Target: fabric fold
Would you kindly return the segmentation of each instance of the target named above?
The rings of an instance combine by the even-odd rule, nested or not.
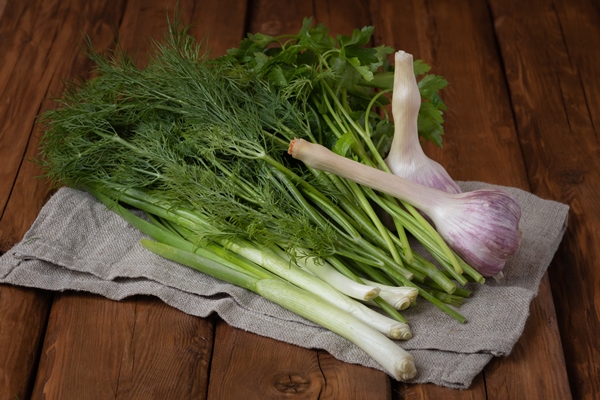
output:
[[[139,243],[144,236],[125,221],[86,193],[63,187],[46,204],[21,242],[0,257],[0,282],[55,291],[85,291],[118,300],[135,295],[156,296],[169,305],[192,315],[203,317],[216,313],[232,326],[303,347],[324,349],[340,360],[380,369],[379,365],[358,348],[339,336],[250,292],[159,257],[145,250]],[[469,283],[474,295],[458,310],[469,319],[466,324],[460,324],[423,299],[416,306],[403,312],[409,321],[414,338],[398,344],[414,354],[419,372],[413,382],[420,383],[428,382],[452,388],[467,388],[475,377],[494,356],[508,355],[521,335],[529,314],[530,301],[536,296],[540,282],[558,247],[567,226],[568,206],[556,202],[542,199],[519,189],[503,187],[517,198],[523,211],[520,228],[523,234],[521,247],[506,266],[503,279],[497,282],[491,279],[483,285]],[[463,192],[486,187],[499,187],[477,182],[462,182]]]

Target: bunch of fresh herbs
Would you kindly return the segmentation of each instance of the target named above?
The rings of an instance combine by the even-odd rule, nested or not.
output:
[[[51,180],[88,191],[155,240],[143,242],[151,251],[254,291],[355,341],[400,379],[409,379],[411,368],[401,373],[382,350],[369,345],[369,338],[357,338],[352,328],[340,328],[339,317],[396,339],[411,337],[403,317],[379,296],[360,298],[382,307],[393,319],[382,316],[343,294],[344,279],[364,284],[366,279],[380,284],[410,286],[461,323],[465,319],[447,304],[457,305],[468,292],[458,287],[468,280],[481,278],[450,251],[417,212],[391,199],[338,177],[305,167],[287,155],[287,144],[295,137],[326,145],[337,152],[370,165],[379,165],[389,143],[392,123],[385,112],[392,68],[386,60],[390,47],[368,47],[374,28],[359,29],[350,36],[330,37],[325,28],[306,19],[299,34],[276,38],[260,34],[250,35],[225,56],[212,60],[186,28],[174,22],[164,40],[155,44],[154,54],[145,68],[136,67],[136,61],[118,48],[107,56],[90,53],[96,65],[96,78],[70,85],[57,108],[43,115],[42,164]],[[419,84],[425,101],[420,119],[422,136],[441,145],[443,103],[437,93],[446,83],[441,77],[426,75]],[[404,229],[410,231],[446,269],[442,270],[409,249]],[[386,227],[375,211],[374,202],[395,211],[397,234]],[[336,271],[337,277],[324,283],[318,266]],[[148,221],[129,212],[123,205],[146,211]],[[421,74],[429,68],[417,61],[414,72]],[[469,277],[456,272],[455,264],[463,267]],[[295,305],[289,294],[294,293],[303,306]],[[284,295],[279,289],[290,288]]]

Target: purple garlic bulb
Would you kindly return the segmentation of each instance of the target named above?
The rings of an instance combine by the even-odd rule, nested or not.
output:
[[[520,239],[519,223],[521,215],[521,209],[515,198],[503,190],[489,189],[482,189],[453,196],[457,200],[435,208],[427,214],[433,221],[438,231],[448,244],[455,251],[469,264],[479,271],[483,276],[490,277],[496,276],[501,273],[507,261],[518,250]]]
[[[502,271],[508,259],[517,251],[520,240],[519,224],[522,210],[515,198],[506,191],[495,189],[482,189],[469,192],[453,194],[416,183],[408,179],[373,168],[336,154],[324,146],[308,142],[302,139],[294,139],[290,144],[289,153],[294,157],[310,167],[326,171],[388,194],[409,203],[430,218],[438,232],[448,245],[470,265],[483,275],[495,277]]]

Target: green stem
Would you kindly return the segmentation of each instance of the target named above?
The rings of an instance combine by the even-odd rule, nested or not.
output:
[[[382,223],[365,196],[364,193],[356,183],[351,181],[346,182],[354,194],[356,199],[367,214],[383,239],[394,261],[402,265],[402,260],[392,240],[386,227]]]
[[[451,273],[453,278],[463,286],[466,282],[465,277],[461,275],[462,269],[454,266],[459,262],[445,242],[427,221],[416,211],[410,213],[399,207],[396,202],[387,200],[379,196],[372,189],[364,188],[371,199],[378,204],[387,212],[391,215],[402,221],[403,226],[412,233],[438,261]],[[448,258],[450,254],[453,258]]]
[[[339,100],[327,83],[323,81],[323,86],[324,90],[323,97],[324,102],[338,124],[341,127],[347,132],[351,132],[354,138],[353,143],[353,149],[364,164],[375,167],[377,164],[383,170],[392,173],[371,140],[368,131],[363,131],[360,126],[356,123],[348,113],[343,105],[340,104]],[[411,263],[413,256],[412,250],[409,244],[407,236],[403,226],[398,220],[394,218],[394,222],[398,236],[401,240],[403,252],[406,259]],[[354,129],[353,130],[340,118],[331,105],[325,92],[328,92],[333,100],[341,111],[341,113]],[[374,164],[367,155],[366,151],[358,139],[355,133],[356,131],[367,145],[378,162]],[[332,123],[328,123],[333,132],[337,132],[337,138],[342,137],[336,127],[332,127]],[[365,117],[365,124],[368,124],[368,114]],[[324,115],[326,122],[331,120]],[[388,195],[383,196],[389,199],[393,199]]]
[[[421,296],[436,306],[442,311],[453,318],[457,321],[461,323],[465,323],[467,322],[466,318],[455,310],[451,308],[447,305],[418,285],[401,277],[393,276],[392,275],[392,279],[394,279],[396,284],[412,287],[416,288]]]
[[[191,252],[159,242],[155,242],[147,239],[142,239],[141,243],[143,247],[164,258],[176,262],[235,285],[244,288],[254,291],[255,285],[260,279],[251,275],[249,275],[241,271],[228,268],[221,264],[213,260],[201,256],[195,253]]]
[[[337,222],[350,237],[350,240],[354,242],[359,248],[384,259],[388,265],[393,265],[396,270],[401,273],[408,279],[412,279],[414,274],[401,265],[399,265],[393,259],[389,257],[379,248],[373,245],[362,237],[355,226],[356,222],[349,216],[315,188],[290,170],[272,158],[265,156],[265,160],[285,175],[290,178],[293,183],[300,186],[302,193],[319,206],[323,212]]]

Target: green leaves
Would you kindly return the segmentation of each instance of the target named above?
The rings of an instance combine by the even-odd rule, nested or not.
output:
[[[248,34],[247,38],[241,41],[239,47],[228,50],[227,54],[247,64],[251,65],[253,60],[257,53],[262,53],[268,45],[277,40],[273,37],[259,33],[255,34]]]
[[[211,61],[201,45],[188,32],[189,28],[175,21],[161,42],[154,42],[154,51],[144,70],[118,47],[106,58],[92,52],[97,78],[72,86],[60,101],[61,107],[44,114],[45,132],[41,143],[44,169],[52,180],[77,187],[92,187],[110,194],[111,198],[184,226],[195,245],[206,246],[234,238],[252,242],[257,249],[277,246],[293,255],[296,249],[308,249],[310,256],[323,257],[341,264],[348,262],[348,270],[368,266],[362,273],[387,282],[406,283],[401,272],[425,278],[421,270],[407,271],[404,264],[414,260],[402,229],[397,239],[381,224],[368,199],[376,201],[379,197],[335,176],[309,169],[287,154],[290,140],[297,137],[323,144],[340,154],[374,167],[387,168],[382,156],[388,152],[395,129],[386,112],[393,81],[393,69],[387,59],[394,49],[386,46],[372,47],[373,26],[354,30],[351,35],[332,37],[325,26],[305,18],[297,35],[273,36],[257,33],[249,35],[224,56]],[[443,101],[438,93],[447,83],[443,78],[427,74],[430,68],[419,60],[413,65],[416,75],[424,75],[419,84],[423,103],[418,123],[422,137],[441,145]],[[407,213],[398,225],[418,226]]]
[[[368,26],[361,29],[354,29],[352,36],[338,35],[337,41],[339,45],[344,47],[355,46],[363,46],[369,43],[374,32],[374,27]]]
[[[301,29],[297,35],[276,37],[260,34],[249,34],[240,44],[238,48],[229,50],[227,56],[279,87],[292,82],[294,78],[304,78],[309,73],[315,73],[314,78],[320,79],[325,75],[337,81],[336,87],[350,89],[358,84],[361,80],[368,81],[372,80],[375,72],[387,63],[386,57],[394,50],[384,46],[374,48],[364,47],[370,42],[374,31],[373,26],[355,30],[351,36],[339,35],[335,38],[331,37],[326,27],[321,24],[313,25],[313,18],[305,18]]]
[[[443,122],[444,122],[442,114],[446,107],[438,92],[447,86],[448,82],[442,77],[435,75],[425,75],[418,83],[420,93],[424,101],[421,105],[418,118],[418,123],[419,135],[425,139],[431,141],[442,148]]]
[[[349,152],[355,140],[351,132],[347,132],[338,139],[335,143],[332,149],[333,152],[342,156],[346,156]]]
[[[335,42],[329,34],[328,28],[321,24],[317,24],[313,27],[313,18],[305,18],[303,21],[301,31],[296,35],[291,37],[290,41],[296,41],[301,48],[310,50],[317,54],[322,54],[335,48]]]
[[[442,139],[443,129],[442,127],[443,119],[441,111],[430,102],[423,102],[420,109],[418,117],[418,129],[420,137],[433,142],[440,147],[442,147]]]
[[[363,115],[370,102],[382,90],[391,90],[393,86],[393,69],[388,59],[395,50],[388,46],[371,46],[375,27],[369,26],[353,30],[352,35],[343,35],[331,36],[327,28],[321,24],[314,24],[313,18],[304,18],[300,31],[296,34],[277,37],[257,33],[248,35],[236,49],[231,49],[225,57],[227,62],[239,64],[273,86],[280,89],[286,98],[297,99],[306,102],[314,109],[323,112],[323,104],[321,98],[323,91],[322,86],[324,82],[335,91],[341,102],[347,106],[349,115]],[[423,105],[418,118],[420,136],[424,139],[442,146],[443,124],[443,112],[447,109],[438,92],[448,84],[446,80],[439,76],[428,73],[431,68],[421,60],[415,60],[414,65],[415,76],[420,77],[419,87],[423,101]],[[384,129],[374,127],[382,126],[379,115],[370,113],[374,119],[371,123],[373,140],[381,145],[380,151],[387,151],[393,130],[389,121]],[[382,107],[390,103],[386,96],[378,96],[372,106]]]

